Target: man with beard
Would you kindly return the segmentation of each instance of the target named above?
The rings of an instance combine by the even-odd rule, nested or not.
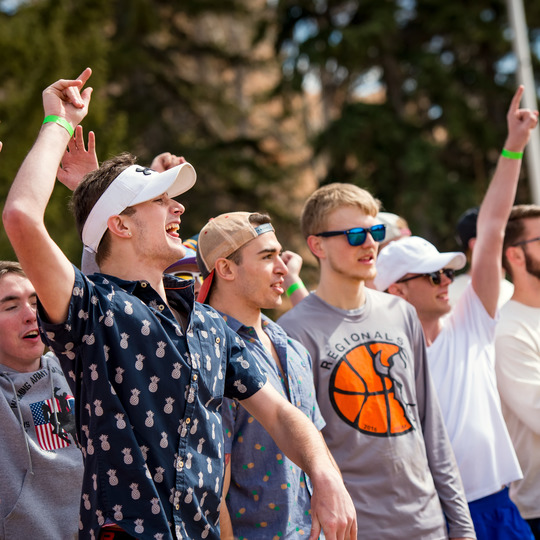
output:
[[[496,335],[496,365],[497,381],[502,404],[502,409],[523,473],[523,479],[513,482],[510,488],[510,495],[531,528],[537,540],[540,536],[540,430],[540,205],[518,205],[513,208],[506,228],[503,255],[503,266],[512,278],[515,290],[511,299],[501,310]]]

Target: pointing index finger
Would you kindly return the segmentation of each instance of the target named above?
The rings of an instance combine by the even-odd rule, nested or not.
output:
[[[520,85],[517,89],[512,99],[510,106],[510,112],[514,112],[514,113],[518,110],[519,106],[524,90],[524,86]]]
[[[82,88],[89,78],[91,76],[92,72],[91,68],[87,67],[77,78],[78,81],[79,79],[82,83],[81,88]]]

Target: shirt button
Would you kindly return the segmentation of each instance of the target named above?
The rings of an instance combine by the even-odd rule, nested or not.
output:
[[[186,420],[186,424],[190,424],[191,420],[192,419],[188,418]]]
[[[142,288],[146,288],[147,286],[147,282],[143,282],[145,281],[141,282],[141,286]]]
[[[198,377],[197,374],[194,374],[192,378],[193,381],[197,381]]]
[[[215,341],[215,342],[219,344],[221,340],[220,341],[220,337],[217,337]]]
[[[158,306],[158,309],[161,311],[163,311],[165,307],[162,303],[161,305]]]
[[[184,464],[184,462],[183,461],[179,461],[178,463],[178,467],[181,468],[183,468]]]
[[[178,504],[176,504],[175,507],[176,510],[179,510],[180,509],[180,505]]]

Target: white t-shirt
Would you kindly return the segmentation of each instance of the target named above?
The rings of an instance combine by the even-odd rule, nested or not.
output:
[[[515,301],[509,301],[502,311],[496,334],[496,365],[497,381],[500,393],[503,413],[524,474],[524,478],[511,484],[510,495],[525,519],[540,518],[540,308],[530,307]]]
[[[499,491],[502,487],[522,477],[521,470],[502,415],[494,368],[495,351],[494,344],[496,321],[488,314],[473,288],[468,286],[452,312],[444,320],[444,327],[428,350],[428,358],[434,383],[437,390],[443,415],[461,475],[468,503]]]
[[[453,307],[456,303],[467,287],[471,282],[471,274],[463,273],[455,277],[454,281],[448,286],[448,293],[450,305]],[[503,278],[500,283],[500,291],[498,303],[498,307],[499,309],[512,297],[514,289],[514,285],[509,281]]]

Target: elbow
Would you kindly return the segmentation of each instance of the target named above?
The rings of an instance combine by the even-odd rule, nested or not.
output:
[[[32,228],[34,220],[32,214],[26,211],[19,206],[8,201],[5,206],[2,213],[2,220],[4,228],[9,239],[12,243],[16,241],[18,237],[23,236],[25,231]]]

